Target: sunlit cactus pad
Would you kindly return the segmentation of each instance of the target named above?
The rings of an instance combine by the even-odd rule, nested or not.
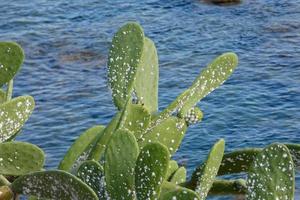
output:
[[[16,74],[19,70],[22,64],[23,63],[24,55],[22,48],[17,44],[13,42],[0,42],[0,86],[1,86],[11,80]]]
[[[15,135],[20,129],[28,119],[32,112],[34,108],[35,104],[34,99],[30,96],[22,96],[13,99],[0,105],[0,142],[3,142],[9,139]]]
[[[256,158],[252,164],[248,177],[247,182],[247,187],[248,191],[247,196],[247,200],[272,200],[294,200],[295,176],[294,167],[293,163],[292,158],[288,149],[285,145],[275,143],[265,148]]]
[[[44,164],[44,154],[42,150],[36,146],[29,143],[21,142],[8,142],[4,143],[0,143],[0,174],[18,176],[18,175],[22,175],[27,173],[41,170]]]
[[[78,178],[68,173],[63,171],[56,170],[54,171],[37,172],[22,176],[15,180],[12,185],[12,189],[16,194],[31,195],[35,196],[39,198],[49,199],[66,200],[72,200],[76,199],[81,200],[97,200],[98,198],[94,191]]]

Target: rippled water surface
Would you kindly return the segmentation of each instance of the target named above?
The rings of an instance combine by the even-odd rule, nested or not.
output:
[[[228,51],[235,51],[240,57],[239,67],[225,84],[199,103],[205,115],[202,123],[190,128],[175,158],[188,167],[189,172],[204,159],[213,143],[220,138],[226,138],[228,151],[246,146],[261,147],[275,141],[300,143],[300,1],[252,0],[244,0],[243,4],[228,6],[217,6],[194,0],[148,0],[144,1],[132,0],[128,1],[120,0],[111,1],[103,0],[59,0],[55,1],[37,0],[26,1],[17,0],[13,1],[0,1],[0,40],[14,40],[22,45],[26,53],[26,61],[15,81],[15,95],[29,94],[34,96],[37,105],[34,113],[26,125],[22,135],[18,139],[36,144],[43,148],[47,155],[46,168],[55,168],[70,145],[81,132],[95,124],[107,124],[116,111],[112,103],[111,96],[106,80],[106,62],[109,45],[114,32],[127,21],[137,21],[143,25],[146,35],[155,41],[159,53],[160,67],[159,106],[163,108],[190,84],[203,67],[219,54]],[[298,188],[300,187],[298,175]]]

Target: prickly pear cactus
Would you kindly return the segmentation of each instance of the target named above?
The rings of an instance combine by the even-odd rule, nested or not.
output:
[[[65,155],[63,159],[60,163],[58,167],[58,169],[64,170],[67,171],[72,171],[78,167],[80,163],[88,159],[90,146],[96,138],[101,137],[102,133],[103,135],[104,126],[95,126],[87,130],[81,135],[75,141],[69,149],[67,153]]]
[[[42,169],[44,164],[44,154],[42,150],[36,146],[29,143],[21,142],[7,142],[5,143],[0,143],[0,174],[7,175],[17,176],[29,173],[30,172],[38,171]]]
[[[187,126],[184,119],[179,118],[175,117],[172,116],[165,120],[163,122],[156,126],[148,132],[140,137],[138,141],[140,147],[142,147],[149,143],[154,142],[159,142],[167,147],[170,153],[172,154],[176,152],[180,145],[185,133],[187,129]]]
[[[196,169],[194,173],[192,175],[191,183],[190,183],[192,188],[195,188],[195,190],[199,195],[201,200],[205,199],[213,183],[218,172],[219,167],[220,167],[224,152],[225,148],[225,141],[222,139],[215,144],[211,150],[205,163]]]
[[[177,184],[180,184],[186,182],[186,178],[187,172],[185,167],[181,167],[177,169],[172,176],[170,180],[170,182]]]
[[[191,108],[187,111],[183,111],[182,109],[182,111],[178,113],[179,117],[184,119],[188,125],[196,124],[197,123],[201,121],[203,117],[203,114],[201,110],[197,107],[192,107],[194,108]]]
[[[247,200],[270,199],[290,200],[294,200],[295,180],[295,175],[294,166],[292,158],[288,149],[285,145],[276,143],[267,147],[260,153],[257,156],[252,164],[251,168],[250,168],[247,180]]]
[[[45,199],[73,200],[74,199],[98,200],[98,198],[94,191],[87,185],[78,178],[64,171],[56,170],[51,171],[37,172],[21,176],[14,181],[11,186],[12,189],[15,194],[30,195]]]
[[[4,142],[15,136],[24,124],[27,121],[33,110],[35,105],[34,99],[30,96],[22,96],[13,99],[0,105],[0,142]]]
[[[109,52],[108,65],[108,79],[110,86],[112,90],[112,94],[115,105],[121,110],[124,106],[128,98],[130,98],[133,89],[136,73],[139,63],[141,59],[144,46],[144,35],[143,30],[139,24],[135,23],[128,23],[121,27],[115,35],[112,41],[111,48]]]
[[[164,181],[162,188],[162,190],[159,200],[198,200],[200,199],[197,193],[189,189],[182,187],[179,186],[173,183],[165,182]]]
[[[137,157],[138,157],[138,145],[135,138],[133,134],[127,131],[123,130],[119,130],[114,133],[111,139],[106,150],[105,155],[105,166],[104,164],[106,187],[108,192],[111,199],[116,200],[122,199],[127,200],[134,200],[134,169]]]
[[[143,147],[137,159],[135,170],[135,183],[136,195],[137,199],[141,199],[154,200],[158,198],[160,193],[162,183],[165,180],[168,168],[170,155],[166,147],[159,143],[151,143]]]
[[[6,100],[6,94],[1,88],[0,90],[0,104],[4,103]]]
[[[236,67],[238,62],[237,54],[232,53],[225,53],[218,57],[203,70],[200,75],[196,78],[191,87],[186,90],[169,105],[159,116],[156,121],[164,119],[172,115],[177,112],[183,111],[187,111],[194,107],[200,100],[206,96],[211,92],[218,87],[223,84],[223,83],[232,73]]]
[[[169,164],[166,176],[166,180],[170,181],[170,180],[172,176],[176,171],[179,167],[177,162],[175,160],[171,160],[170,159]]]
[[[13,42],[0,42],[0,86],[10,81],[16,74],[19,70],[23,62],[24,57],[24,53],[21,47],[17,44]]]
[[[97,195],[99,199],[107,199],[109,198],[106,192],[105,186],[104,173],[103,167],[97,162],[95,161],[90,160],[82,163],[78,169],[77,173],[77,177],[78,177],[90,187],[93,189],[93,190]]]
[[[222,162],[219,170],[218,173],[219,176],[229,174],[245,172],[249,172],[248,171],[255,157],[263,150],[259,148],[248,148],[250,149],[245,149],[239,150],[229,153],[224,154]]]
[[[137,97],[137,101],[145,107],[151,113],[156,113],[158,109],[158,87],[159,73],[159,69],[158,58],[156,48],[154,43],[150,38],[145,37],[143,51],[141,59],[139,63],[139,68],[138,66],[134,87]]]
[[[245,195],[247,191],[246,181],[244,179],[232,180],[224,180],[216,179],[213,184],[209,192],[210,195]]]

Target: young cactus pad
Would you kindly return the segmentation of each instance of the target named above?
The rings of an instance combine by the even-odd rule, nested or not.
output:
[[[115,104],[119,109],[123,108],[128,98],[130,98],[131,94],[134,84],[136,73],[142,55],[144,44],[144,35],[143,30],[139,24],[135,23],[128,23],[121,27],[115,35],[112,41],[111,48],[109,53],[108,64],[108,79],[112,92],[113,99]]]
[[[105,190],[104,171],[102,166],[97,162],[92,160],[88,160],[88,161],[83,162],[78,169],[77,173],[77,177],[78,177],[90,187],[92,188],[99,198],[100,199],[106,199],[107,195]]]
[[[105,166],[104,164],[106,186],[108,193],[112,200],[117,200],[121,199],[126,200],[134,200],[134,169],[137,157],[138,157],[138,145],[135,138],[133,134],[127,131],[123,130],[117,130],[111,138],[105,153]]]
[[[295,176],[294,167],[292,158],[288,149],[285,145],[275,143],[265,148],[261,153],[257,155],[249,171],[246,186],[247,184],[247,200],[269,199],[280,200],[294,200]]]
[[[0,143],[0,174],[7,175],[17,176],[32,172],[41,170],[44,164],[44,154],[42,150],[36,146],[32,144],[23,142],[7,142],[5,143]]]
[[[23,50],[22,49],[18,44],[11,42],[0,42],[0,86],[10,81],[16,74],[19,70],[23,62],[24,56]]]
[[[186,182],[186,178],[187,172],[185,167],[181,167],[177,169],[172,176],[170,180],[170,182],[177,184],[183,183]]]
[[[196,169],[192,176],[191,183],[192,188],[195,188],[195,190],[199,195],[201,200],[205,199],[213,183],[218,172],[219,167],[220,167],[224,152],[225,148],[225,142],[222,138],[213,146],[211,150],[205,163]]]
[[[15,136],[15,135],[21,128],[28,119],[32,112],[34,108],[35,104],[34,99],[30,96],[22,96],[13,99],[0,105],[0,127],[1,125],[0,134],[0,142],[4,142]]]
[[[159,143],[150,143],[145,146],[141,151],[138,157],[135,168],[135,186],[137,199],[154,200],[158,198],[161,190],[161,186],[166,177],[167,172],[169,163],[170,155],[166,147]]]
[[[76,168],[79,164],[87,159],[88,155],[88,149],[89,149],[92,142],[103,134],[104,126],[95,126],[87,130],[81,135],[75,141],[69,149],[67,153],[65,155],[63,159],[60,163],[58,169],[64,170],[67,171],[71,171]]]
[[[66,172],[58,170],[51,171],[37,172],[21,176],[14,181],[11,186],[12,189],[15,194],[31,195],[40,198],[47,199],[72,200],[76,199],[81,200],[81,199],[88,200],[98,200],[98,198],[94,191],[78,178]]]

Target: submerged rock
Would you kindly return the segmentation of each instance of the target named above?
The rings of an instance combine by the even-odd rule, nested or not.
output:
[[[230,4],[236,4],[241,2],[241,0],[205,0],[206,2],[216,4],[221,5],[225,4],[223,5],[227,4],[225,5]]]

